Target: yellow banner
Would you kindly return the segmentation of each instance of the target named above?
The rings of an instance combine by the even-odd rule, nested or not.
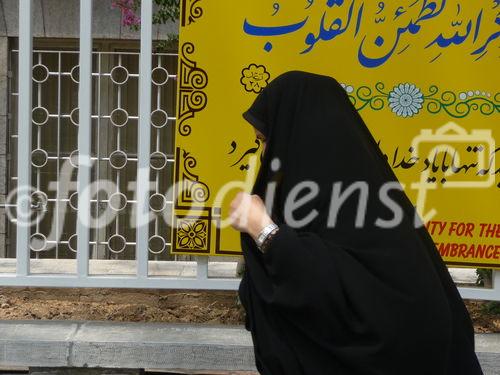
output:
[[[172,252],[178,254],[228,255],[240,253],[239,234],[226,224],[230,203],[240,187],[233,181],[252,182],[258,167],[254,162],[260,154],[260,146],[250,125],[241,116],[260,91],[275,77],[288,70],[303,70],[332,76],[341,83],[370,129],[411,199],[417,207],[446,262],[451,265],[491,267],[500,267],[500,186],[495,158],[499,122],[500,102],[498,71],[498,52],[500,36],[499,1],[428,1],[291,0],[285,1],[183,0],[182,4],[176,134],[176,184]],[[223,186],[227,194],[219,200]]]

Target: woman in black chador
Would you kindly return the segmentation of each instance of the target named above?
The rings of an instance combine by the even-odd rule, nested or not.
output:
[[[246,328],[252,333],[257,369],[264,375],[471,375],[482,374],[474,349],[474,333],[469,315],[457,290],[425,227],[415,224],[415,211],[369,131],[340,84],[334,78],[295,70],[277,77],[259,94],[244,117],[266,142],[260,169],[251,194],[240,192],[231,204],[231,224],[240,231],[245,267],[239,290],[239,297],[246,311]]]

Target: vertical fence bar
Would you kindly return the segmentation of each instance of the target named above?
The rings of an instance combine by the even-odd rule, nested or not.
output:
[[[24,276],[29,274],[29,267],[30,249],[29,245],[30,229],[30,217],[31,199],[30,195],[31,177],[31,156],[32,122],[32,42],[33,37],[32,32],[32,0],[19,0],[19,49],[18,104],[17,173],[18,179],[17,206],[16,251],[17,264],[16,269],[17,275]]]
[[[494,296],[494,300],[499,301],[500,301],[500,270],[492,270],[492,284]]]
[[[203,282],[208,280],[208,260],[209,260],[208,256],[198,256],[196,257],[197,267],[197,280]]]
[[[136,248],[137,274],[139,278],[147,277],[148,273],[148,261],[149,213],[150,149],[151,127],[150,121],[151,103],[151,81],[152,59],[152,0],[141,0],[141,30],[139,80],[139,109],[138,142],[137,183],[136,216]]]
[[[80,41],[79,64],[79,91],[78,95],[79,117],[78,140],[78,179],[77,183],[78,195],[77,245],[77,272],[79,277],[86,277],[88,274],[88,268],[90,228],[90,203],[91,193],[90,189],[91,171],[91,116],[92,84],[92,0],[80,0]]]

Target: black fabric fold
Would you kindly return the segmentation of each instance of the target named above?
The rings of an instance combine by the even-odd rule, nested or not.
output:
[[[247,111],[243,113],[243,118],[250,123],[253,127],[257,129],[265,136],[267,131],[265,123],[254,115],[249,111]]]
[[[251,237],[245,233],[240,234],[245,264],[245,270],[238,293],[246,312],[246,328],[252,333],[257,367],[262,375],[372,375],[482,375],[475,353],[472,323],[461,298],[425,227],[415,227],[415,209],[400,187],[390,190],[389,196],[401,209],[401,223],[391,228],[382,228],[375,224],[377,219],[391,220],[395,213],[379,200],[379,191],[388,182],[397,187],[398,181],[363,121],[340,84],[334,78],[300,71],[292,71],[277,77],[258,96],[243,117],[266,135],[266,149],[252,192],[264,199],[268,183],[280,175],[272,216],[279,228],[265,254],[260,253]],[[336,226],[328,226],[329,205],[334,184],[341,184],[341,191],[363,181],[368,187],[365,223],[361,226],[356,225],[359,193],[355,193],[346,200],[338,212]],[[285,200],[294,187],[302,181],[311,181],[319,186],[319,194],[295,211],[295,220],[305,218],[310,212],[316,212],[314,219],[302,226],[293,226],[285,220]],[[281,170],[271,170],[271,161],[276,158],[281,161]]]

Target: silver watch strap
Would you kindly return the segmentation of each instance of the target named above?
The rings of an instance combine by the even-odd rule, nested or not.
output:
[[[274,229],[278,228],[278,225],[274,223],[271,223],[264,227],[259,234],[259,235],[256,240],[256,243],[258,247],[261,247],[263,243],[267,237]]]

